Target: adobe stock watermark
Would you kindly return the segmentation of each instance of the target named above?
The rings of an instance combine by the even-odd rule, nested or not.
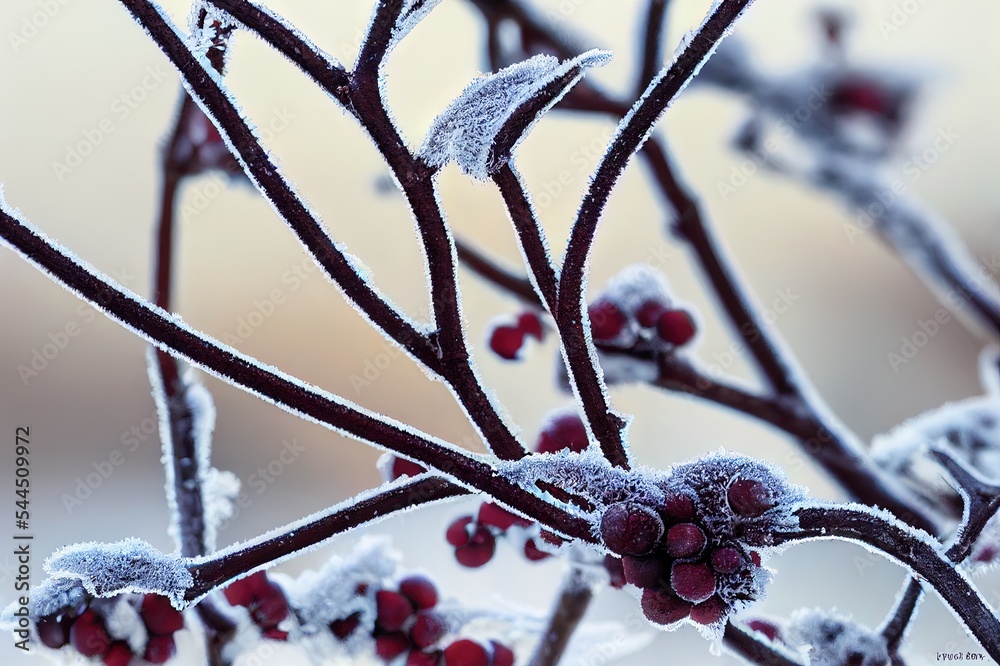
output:
[[[891,35],[897,32],[907,24],[919,11],[927,2],[927,0],[904,0],[893,5],[891,10],[886,18],[879,19],[877,26],[884,40],[888,40]]]
[[[80,139],[74,143],[65,145],[65,153],[63,161],[52,161],[52,169],[57,181],[61,182],[83,164],[86,159],[124,122],[128,119],[139,106],[168,78],[172,81],[176,80],[176,72],[161,63],[154,66],[147,66],[139,83],[113,100],[110,106],[109,113],[90,127],[82,130]]]
[[[71,515],[88,500],[127,462],[128,456],[139,450],[151,438],[158,446],[158,420],[154,417],[148,417],[122,433],[119,439],[121,447],[113,450],[105,457],[91,463],[92,470],[76,477],[74,488],[69,492],[63,492],[60,498],[68,514]]]
[[[22,17],[18,30],[8,32],[7,37],[12,51],[16,54],[38,35],[59,14],[63,7],[69,4],[73,0],[40,0],[36,3],[38,9],[30,14]]]
[[[223,334],[222,341],[229,346],[235,346],[248,340],[285,303],[289,292],[294,292],[301,288],[302,284],[318,269],[312,257],[307,257],[299,263],[293,265],[281,274],[281,283],[287,286],[287,291],[283,289],[272,289],[266,297],[253,301],[253,308],[245,315],[238,317],[234,330]]]
[[[233,501],[232,514],[216,528],[219,535],[226,529],[239,517],[241,513],[252,505],[255,498],[265,493],[282,475],[287,468],[296,462],[307,449],[294,438],[290,441],[283,440],[278,455],[264,466],[259,468],[247,478],[246,482],[241,484],[241,489]]]
[[[899,373],[901,367],[910,363],[940,332],[948,324],[955,318],[949,309],[941,307],[925,319],[918,319],[916,328],[911,334],[901,336],[899,349],[887,353],[887,361],[895,374]],[[995,254],[989,258],[981,257],[977,265],[978,270],[971,286],[977,289],[996,290],[996,284],[992,277],[1000,273],[1000,257]],[[955,311],[962,311],[970,306],[964,295],[957,289],[950,289],[944,297],[945,304]]]
[[[95,319],[98,313],[95,307],[85,302],[80,302],[75,309],[77,319],[72,319],[56,330],[48,332],[43,342],[32,349],[27,359],[17,365],[16,369],[24,386],[28,386],[31,381],[45,371],[58,356],[69,347],[73,339],[77,338],[83,332],[85,327]],[[119,271],[115,271],[111,274],[120,284],[127,285],[136,277],[123,269]]]

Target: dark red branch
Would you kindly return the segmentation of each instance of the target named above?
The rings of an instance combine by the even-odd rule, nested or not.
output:
[[[793,659],[783,652],[776,649],[770,644],[758,639],[756,635],[731,622],[725,626],[723,638],[725,645],[728,649],[749,662],[763,666],[803,666],[802,662]]]
[[[460,262],[482,278],[529,305],[541,308],[545,307],[534,287],[529,279],[517,275],[508,269],[501,266],[483,252],[459,238],[456,242],[457,255]]]
[[[581,572],[579,568],[573,566],[563,583],[552,614],[528,666],[555,666],[559,663],[572,636],[589,607],[594,595],[585,573]]]
[[[665,21],[669,0],[648,0],[648,6],[643,27],[643,42],[642,55],[637,86],[636,97],[641,96],[663,66],[663,54],[662,43],[665,30]]]

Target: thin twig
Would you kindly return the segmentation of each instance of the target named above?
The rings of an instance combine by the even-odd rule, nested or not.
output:
[[[805,666],[799,661],[794,659],[785,651],[778,649],[774,646],[757,638],[754,634],[731,622],[727,622],[722,639],[728,649],[749,662],[763,666]]]
[[[543,633],[528,666],[555,666],[559,663],[574,632],[579,625],[593,598],[593,591],[587,580],[587,574],[574,565],[564,580],[547,626]]]
[[[669,0],[649,0],[644,22],[642,56],[637,85],[636,97],[640,97],[663,66],[662,42],[665,29],[665,21]]]
[[[494,259],[459,237],[456,241],[457,255],[460,262],[482,278],[498,287],[503,291],[517,298],[526,304],[540,308],[544,306],[531,281],[498,264]]]

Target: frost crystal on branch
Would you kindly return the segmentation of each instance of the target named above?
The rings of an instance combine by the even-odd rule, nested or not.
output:
[[[882,666],[888,662],[889,654],[885,639],[880,635],[864,626],[849,619],[820,609],[797,611],[789,620],[782,635],[789,645],[808,654],[810,666]]]
[[[514,148],[543,113],[556,103],[582,78],[584,69],[604,65],[611,59],[607,51],[592,50],[562,63],[553,56],[539,55],[476,79],[461,94],[433,123],[419,152],[419,156],[432,166],[440,168],[453,159],[464,173],[484,181],[505,163]],[[510,121],[518,121],[516,127],[509,127]]]

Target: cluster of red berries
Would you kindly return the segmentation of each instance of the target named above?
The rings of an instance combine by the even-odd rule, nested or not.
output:
[[[467,639],[459,639],[442,648],[438,645],[448,632],[448,626],[444,618],[434,610],[438,602],[438,592],[432,581],[422,576],[410,576],[400,581],[397,590],[379,589],[374,594],[376,613],[374,633],[376,654],[388,664],[405,654],[407,666],[513,666],[515,654],[507,647],[494,641],[487,647]],[[329,626],[332,633],[339,641],[346,641],[361,625],[361,612],[356,612],[344,618],[332,621]],[[357,591],[363,595],[370,593],[367,585],[361,585]]]
[[[655,507],[629,502],[616,503],[606,508],[599,527],[605,547],[622,558],[608,557],[605,563],[611,575],[612,584],[621,587],[624,581],[643,589],[641,604],[646,617],[657,624],[671,625],[688,618],[699,625],[718,625],[729,615],[734,601],[751,599],[756,588],[755,580],[761,565],[760,555],[727,530],[719,532],[720,521],[700,511],[702,503],[683,493],[667,492],[663,503]],[[749,478],[736,478],[726,488],[727,509],[736,523],[745,518],[758,518],[774,507],[774,500],[763,482]]]
[[[519,315],[513,323],[502,323],[493,327],[489,340],[489,347],[496,354],[506,360],[518,360],[526,339],[531,338],[541,342],[544,336],[544,328],[539,315],[532,311],[525,311]]]
[[[140,595],[125,595],[108,600],[100,600],[96,603],[85,602],[79,608],[69,609],[39,618],[35,627],[40,641],[49,648],[60,649],[69,644],[83,656],[110,666],[128,666],[135,656],[150,664],[163,664],[176,654],[176,647],[173,635],[184,627],[183,613],[173,608],[166,597],[153,594]],[[133,653],[133,647],[123,638],[111,637],[104,614],[114,604],[126,603],[135,606],[149,637],[141,654]]]
[[[497,538],[504,537],[511,528],[528,528],[534,525],[532,521],[522,518],[491,502],[483,502],[476,516],[465,515],[452,522],[446,530],[446,539],[450,545],[455,546],[455,558],[461,565],[472,568],[483,566],[491,560],[495,552]],[[586,428],[581,419],[574,412],[558,411],[549,415],[540,432],[535,449],[537,453],[548,454],[565,450],[575,453],[582,453],[589,445]],[[522,551],[524,556],[531,561],[540,561],[551,555],[541,548],[535,538],[529,538],[524,543]],[[551,546],[559,546],[563,540],[545,529],[540,532],[540,539]]]
[[[599,343],[630,348],[656,348],[668,345],[676,347],[686,344],[695,336],[696,328],[693,318],[688,311],[669,307],[665,299],[657,297],[648,298],[632,309],[607,297],[599,299],[589,306],[589,315],[593,339]]]
[[[268,578],[264,571],[258,571],[227,586],[223,591],[224,596],[231,605],[246,608],[254,624],[260,628],[263,636],[271,640],[286,641],[289,633],[277,627],[291,614],[286,595],[280,586]]]

